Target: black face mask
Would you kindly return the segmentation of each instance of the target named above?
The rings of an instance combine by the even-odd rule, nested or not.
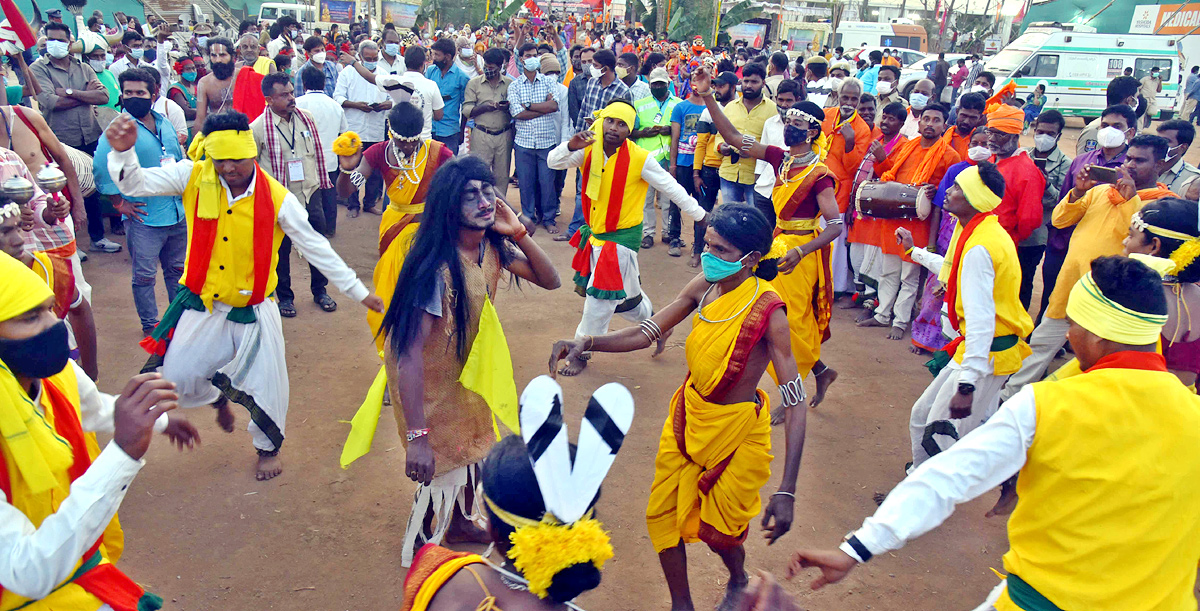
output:
[[[68,332],[65,321],[60,321],[35,336],[19,340],[0,339],[0,359],[14,374],[36,379],[44,379],[61,372],[67,365],[69,357]]]
[[[156,59],[156,49],[151,48],[144,51],[144,60],[148,62],[154,62]]]
[[[793,125],[785,125],[784,130],[784,144],[789,147],[799,144],[804,143],[807,138],[807,131],[801,128]]]
[[[150,111],[152,106],[152,102],[149,98],[131,97],[127,97],[122,100],[122,105],[125,110],[136,119],[143,119]]]
[[[234,69],[234,65],[232,61],[228,62],[211,62],[212,71],[215,77],[219,80],[226,80],[232,76]]]

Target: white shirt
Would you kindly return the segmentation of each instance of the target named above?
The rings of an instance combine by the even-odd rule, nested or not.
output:
[[[906,109],[906,119],[900,130],[900,134],[909,139],[920,137],[919,114],[916,117],[911,110]]]
[[[381,75],[391,74],[394,75],[402,75],[406,70],[405,64],[402,56],[397,56],[394,63],[387,61],[386,56],[381,52],[376,66],[375,75]]]
[[[328,240],[315,231],[308,222],[308,214],[295,195],[289,192],[284,198],[277,219],[279,227],[293,242],[300,254],[319,270],[343,293],[355,301],[361,302],[371,293],[331,247]],[[152,168],[141,168],[133,148],[123,152],[111,151],[108,160],[109,171],[122,194],[132,196],[181,195],[189,181],[193,166],[193,160],[185,159],[166,167]],[[224,180],[219,179],[227,194],[226,209],[230,208],[237,203],[253,197],[255,181],[251,181],[246,191],[235,199]]]
[[[281,52],[284,47],[291,47],[294,52],[299,50],[294,42],[286,41],[282,35],[271,40],[267,44],[268,57],[272,59]],[[300,56],[294,53],[295,58]],[[236,47],[236,39],[234,42]]]
[[[986,248],[976,245],[966,251],[961,261],[961,283],[958,289],[963,301],[966,330],[964,353],[959,383],[977,384],[980,379],[995,374],[990,360],[991,344],[994,338],[996,313],[994,301],[995,268]],[[923,248],[913,248],[910,257],[936,275],[942,267],[944,258]],[[947,326],[945,318],[943,328]]]
[[[557,81],[554,85],[554,96],[555,100],[558,104],[558,109],[553,115],[556,127],[555,133],[559,135],[559,140],[555,144],[568,140],[573,136],[573,133],[569,134],[564,134],[564,130],[569,131],[573,122],[566,116],[569,114],[568,103],[568,88]]]
[[[1027,386],[1002,405],[988,421],[958,441],[950,448],[926,460],[892,490],[872,517],[867,518],[854,535],[871,554],[876,556],[899,548],[943,523],[953,512],[957,505],[986,493],[1019,472],[1027,460],[1027,451],[1034,440],[1037,422],[1037,411],[1032,387]],[[863,558],[847,543],[842,543],[840,549],[860,562]]]
[[[324,153],[325,161],[325,170],[329,173],[338,169],[338,157],[332,153],[332,143],[343,131],[348,131],[348,123],[343,109],[338,102],[326,95],[323,90],[307,92],[303,95],[296,98],[296,106],[307,111],[312,115]],[[355,72],[353,69],[342,73]],[[360,131],[360,137],[364,137]]]
[[[641,178],[678,205],[682,212],[696,222],[704,220],[706,213],[694,198],[687,194],[686,190],[658,162],[653,156],[648,155],[641,171]],[[568,149],[569,142],[563,142],[549,152],[547,162],[549,169],[562,170],[582,167],[587,148],[572,152]]]
[[[71,484],[69,493],[56,512],[37,527],[20,511],[0,496],[0,574],[3,578],[4,588],[26,598],[41,599],[48,595],[74,572],[77,563],[109,524],[134,478],[145,463],[131,458],[114,442],[109,442],[85,473]],[[100,392],[90,378],[72,361],[80,397],[81,424],[84,431],[112,433],[113,416],[116,397]],[[167,414],[162,414],[154,425],[154,432],[163,432],[167,424]],[[40,408],[41,385],[32,401]]]
[[[409,101],[421,109],[424,116],[424,125],[421,135],[422,140],[427,140],[431,138],[433,116],[434,111],[442,109],[444,105],[440,90],[436,84],[419,72],[408,71],[402,74],[399,82],[413,85],[414,93]]]
[[[344,101],[360,102],[371,104],[387,101],[392,99],[374,84],[367,81],[354,69],[341,71],[338,77],[332,100],[340,106]],[[347,128],[358,133],[364,143],[374,143],[385,140],[385,123],[388,111],[368,112],[351,108],[343,108]]]
[[[829,94],[832,90],[830,77],[826,76],[816,81],[811,81],[807,82],[807,100],[813,102],[819,106],[825,107]]]
[[[755,170],[757,175],[755,186],[755,192],[765,197],[771,198],[776,182],[776,176],[773,166],[762,159],[757,161]],[[773,145],[786,149],[783,137],[784,126],[781,117],[777,114],[764,121],[760,143],[769,146]]]
[[[455,56],[454,64],[468,76],[468,79],[473,78],[482,74],[482,59],[480,55],[474,54],[471,58],[467,59],[463,58],[461,53]]]
[[[188,124],[183,109],[174,101],[164,97],[158,97],[152,106],[153,110],[161,115],[165,116],[175,129],[177,137],[182,136],[183,141],[186,141],[188,134]]]

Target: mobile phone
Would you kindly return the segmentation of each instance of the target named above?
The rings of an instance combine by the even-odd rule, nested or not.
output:
[[[1040,159],[1038,158],[1034,158],[1034,162],[1037,167],[1042,170],[1045,171],[1047,164],[1048,160],[1044,158]]]
[[[1094,181],[1099,183],[1116,184],[1119,177],[1117,170],[1113,168],[1109,168],[1095,165],[1088,166],[1088,177]]]

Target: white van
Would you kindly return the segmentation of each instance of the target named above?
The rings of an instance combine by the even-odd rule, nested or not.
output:
[[[315,6],[308,4],[267,2],[260,5],[259,20],[263,28],[269,28],[277,20],[285,15],[289,15],[307,27],[311,27],[317,20],[316,10]]]
[[[1140,80],[1153,67],[1159,67],[1163,90],[1156,96],[1160,119],[1166,120],[1172,117],[1179,88],[1177,77],[1182,61],[1175,37],[1148,35],[1088,33],[1032,28],[986,62],[985,67],[997,77],[997,90],[1011,78],[1017,84],[1017,97],[1023,101],[1041,79],[1048,82],[1046,108],[1056,109],[1066,116],[1079,116],[1088,119],[1099,117],[1106,105],[1106,89],[1111,79],[1123,75],[1126,68],[1132,68],[1134,77]]]

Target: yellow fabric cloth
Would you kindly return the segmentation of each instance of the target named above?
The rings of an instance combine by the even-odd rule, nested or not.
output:
[[[587,196],[593,200],[600,198],[602,171],[605,166],[604,149],[604,123],[606,118],[612,118],[624,122],[632,132],[636,118],[636,110],[629,104],[617,101],[610,104],[604,108],[595,111],[594,115],[596,119],[593,123],[592,128],[594,139],[590,149],[590,154],[585,163],[585,172],[589,174],[589,180],[586,192]],[[639,176],[641,166],[637,166]]]
[[[1056,228],[1076,227],[1071,237],[1063,265],[1050,297],[1045,315],[1051,318],[1062,319],[1066,318],[1066,305],[1070,292],[1080,277],[1090,271],[1090,261],[1102,256],[1122,255],[1124,251],[1122,242],[1127,235],[1132,215],[1143,207],[1146,201],[1141,193],[1129,200],[1114,204],[1110,198],[1115,195],[1118,201],[1122,200],[1113,185],[1098,185],[1074,202],[1069,201],[1070,193],[1064,194],[1063,198],[1053,211],[1051,222]]]
[[[485,298],[479,321],[479,330],[458,381],[465,387],[483,397],[495,417],[515,434],[520,434],[518,397],[516,388],[510,351],[498,316],[490,298]],[[502,437],[497,429],[497,440]]]
[[[20,261],[0,251],[0,321],[9,320],[34,308],[54,295],[47,283]]]
[[[207,270],[191,270],[188,257],[181,283],[186,285],[190,273],[204,274],[205,280],[200,296],[210,312],[215,300],[234,307],[248,306],[254,284],[254,224],[255,204],[253,194],[236,201],[227,214],[216,214],[217,229]],[[196,163],[183,195],[183,203],[188,220],[188,251],[197,246],[194,237],[196,225],[190,220],[197,216],[204,219],[202,210],[207,207],[225,206],[228,199],[225,188],[220,182],[208,183],[211,164]],[[267,174],[266,182],[270,189],[274,206],[272,258],[264,295],[271,296],[277,285],[276,267],[278,260],[278,251],[284,235],[276,217],[289,190]],[[214,171],[210,178],[217,180]]]
[[[618,166],[621,150],[607,159],[602,166],[602,178],[598,181],[591,175],[588,179],[588,197],[590,201],[588,224],[594,234],[603,234],[640,225],[644,219],[644,203],[649,184],[642,178],[641,171],[650,152],[626,140],[622,147],[628,155],[628,164],[624,183],[614,184],[621,172]],[[598,165],[590,161],[596,158],[594,149],[586,153],[585,164]],[[621,206],[615,217],[609,212],[613,204]],[[599,194],[594,197],[590,194],[594,184],[599,184]],[[593,235],[592,244],[602,244]]]
[[[250,130],[241,131],[223,130],[206,135],[197,134],[188,149],[188,155],[195,163],[192,177],[193,181],[198,180],[201,201],[198,213],[200,219],[214,219],[218,217],[219,204],[225,199],[217,197],[224,191],[212,160],[252,159],[257,157],[257,146]]]
[[[744,101],[739,97],[724,106],[724,112],[739,133],[760,139],[765,121],[778,113],[776,104],[764,97],[752,110],[747,111]],[[756,179],[755,171],[757,159],[742,155],[737,163],[732,163],[731,157],[724,156],[719,172],[721,178],[742,184],[753,184]],[[730,143],[735,149],[740,147],[742,143]]]
[[[1017,344],[1007,350],[991,353],[990,357],[995,375],[1002,376],[1014,373],[1020,369],[1021,364],[1032,352],[1025,340],[1033,330],[1034,324],[1020,300],[1021,267],[1013,241],[995,215],[988,215],[977,225],[964,246],[964,253],[977,246],[985,248],[991,258],[995,274],[992,297],[996,312],[994,337],[1013,335],[1018,337]],[[966,314],[963,302],[963,291],[959,290],[956,295],[955,304],[960,327],[957,331],[965,336],[967,325]],[[966,342],[960,344],[954,356],[956,362],[961,363],[966,351]],[[960,265],[959,287],[964,286],[961,275],[963,271]],[[957,239],[959,234],[957,230],[952,239]]]
[[[963,190],[969,204],[980,212],[987,213],[998,207],[1001,202],[1001,197],[997,195],[984,184],[979,174],[978,166],[971,166],[958,174],[955,179],[955,183]]]
[[[1090,272],[1081,278],[1071,290],[1067,307],[1067,313],[1071,320],[1096,335],[1108,340],[1127,345],[1146,345],[1156,343],[1168,319],[1168,315],[1152,315],[1132,310],[1107,298],[1093,279]]]
[[[420,585],[411,607],[412,611],[427,611],[431,602],[443,585],[456,575],[458,571],[471,564],[483,563],[484,559],[476,554],[448,560],[441,565]]]
[[[685,345],[690,376],[672,397],[669,414],[661,434],[647,512],[647,523],[652,543],[658,552],[683,542],[735,543],[761,509],[759,492],[770,476],[770,405],[765,391],[757,390],[757,401],[718,405],[705,399],[717,386],[732,363],[744,364],[745,354],[735,354],[739,333],[757,309],[751,306],[726,323],[706,323],[696,316]],[[759,300],[774,290],[768,282],[751,279],[702,308],[706,317],[717,321],[734,315],[754,296],[757,283]],[[701,477],[727,459],[728,463],[706,494],[701,489]],[[750,319],[751,325],[762,322]],[[679,448],[686,447],[687,456]]]
[[[1100,611],[1194,611],[1197,603],[1193,593],[1200,547],[1200,399],[1167,371],[1111,367],[1098,369],[1060,381],[1035,383],[1033,389],[1037,410],[1037,431],[1016,485],[1021,501],[1007,523],[1011,550],[1004,555],[1004,566],[1061,608]]]
[[[825,273],[825,252],[822,248],[805,256],[790,273],[780,274],[772,281],[772,285],[785,302],[793,356],[800,376],[805,378],[820,357],[822,341],[829,324],[830,309],[819,314],[814,306],[815,300],[823,299],[829,280]],[[781,242],[788,251],[817,239],[817,234],[797,235],[784,233],[776,236],[775,241]],[[772,363],[767,370],[772,379],[779,383]]]
[[[268,74],[271,68],[275,66],[273,59],[266,57],[260,57],[256,61],[252,69],[259,74],[264,76]]]

